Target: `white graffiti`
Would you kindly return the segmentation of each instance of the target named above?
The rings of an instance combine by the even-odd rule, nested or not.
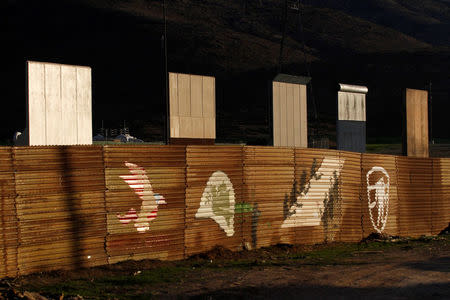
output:
[[[195,216],[197,218],[211,218],[224,230],[227,236],[233,236],[234,234],[235,195],[233,186],[227,175],[221,171],[215,171],[210,177],[205,188],[200,202],[200,206]]]
[[[367,189],[368,203],[370,219],[375,230],[380,233],[384,230],[387,220],[388,216],[389,204],[389,198],[390,178],[388,174],[384,168],[375,166],[368,172],[366,176],[367,182]],[[376,172],[381,172],[383,176],[374,184],[370,186],[370,176]],[[371,191],[375,191],[374,195],[375,197],[374,201],[372,201],[371,196]],[[374,221],[374,210],[378,211],[377,212],[377,217]]]
[[[134,208],[130,208],[128,212],[124,215],[117,214],[117,217],[122,224],[127,224],[132,221],[134,222],[134,226],[138,232],[143,233],[150,229],[150,222],[154,220],[157,216],[158,210],[158,206],[162,204],[166,204],[165,200],[163,196],[153,192],[152,186],[144,168],[132,163],[125,162],[125,164],[128,168],[131,175],[120,176],[135,192],[142,201],[140,211],[136,211]]]
[[[331,157],[325,157],[322,162],[320,167],[316,173],[316,176],[311,179],[309,183],[309,189],[303,192],[298,196],[295,204],[290,207],[289,212],[289,217],[286,218],[281,227],[283,228],[307,226],[316,226],[320,225],[321,220],[324,210],[324,199],[326,199],[330,190],[334,183],[335,178],[339,178],[344,163],[344,159]]]

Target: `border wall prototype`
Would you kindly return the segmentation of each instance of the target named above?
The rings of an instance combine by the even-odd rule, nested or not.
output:
[[[27,94],[27,118],[28,140],[26,144],[31,146],[44,145],[88,145],[92,144],[92,112],[91,69],[90,67],[28,61],[27,64],[27,75],[28,79]]]
[[[215,78],[210,76],[205,76],[175,73],[169,73],[169,95],[170,117],[170,138],[172,144],[185,140],[190,141],[194,139],[204,140],[213,144],[216,137],[216,111]]]
[[[421,157],[429,157],[428,112],[428,91],[424,90],[406,89],[404,92],[404,104],[403,137],[403,154],[408,156]]]
[[[278,74],[274,79],[272,83],[272,119],[273,145],[279,147],[308,147],[307,105],[307,85],[311,78],[295,76],[284,74]]]
[[[143,146],[0,147],[0,277],[13,276],[58,269],[69,269],[109,264],[131,259],[179,260],[220,245],[232,250],[251,249],[283,243],[306,244],[335,241],[356,242],[374,232],[405,236],[435,235],[447,227],[450,221],[450,159],[436,158],[414,158],[317,149],[240,146]]]
[[[337,125],[336,129],[337,147],[338,150],[351,151],[364,153],[366,149],[366,95],[368,91],[367,87],[354,85],[343,84],[339,84],[339,89],[337,99],[337,106],[338,110],[337,115]]]

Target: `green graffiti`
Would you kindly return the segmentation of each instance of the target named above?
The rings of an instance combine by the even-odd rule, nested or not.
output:
[[[321,215],[322,215],[321,220],[324,227],[325,242],[332,241],[334,238],[335,232],[339,225],[342,217],[341,210],[341,198],[339,192],[339,179],[335,171],[333,174],[333,183],[323,201],[323,205],[324,209],[320,211]]]
[[[230,225],[230,221],[233,217],[233,213],[230,209],[231,204],[230,201],[230,196],[229,192],[225,183],[211,187],[211,193],[207,197],[207,202],[212,204],[212,209],[214,214],[220,216],[224,217],[228,225]]]
[[[253,212],[253,206],[250,204],[245,202],[243,203],[239,203],[235,205],[235,213],[248,213]]]

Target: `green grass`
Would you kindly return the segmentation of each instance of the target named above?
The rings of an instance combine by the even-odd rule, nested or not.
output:
[[[130,299],[136,299],[136,296],[144,296],[148,298],[151,294],[141,293],[141,286],[147,289],[152,286],[160,285],[166,283],[173,283],[179,281],[189,269],[185,266],[172,266],[170,267],[162,267],[149,270],[144,270],[138,273],[129,275],[128,274],[108,276],[97,278],[85,278],[65,281],[57,284],[39,287],[30,285],[29,288],[38,292],[58,298],[62,293],[66,296],[74,296],[81,295],[86,299],[103,299],[107,298]],[[125,295],[123,291],[127,291]]]
[[[396,152],[401,153],[402,149],[402,145],[400,144],[366,144],[366,152],[369,153],[385,153]]]

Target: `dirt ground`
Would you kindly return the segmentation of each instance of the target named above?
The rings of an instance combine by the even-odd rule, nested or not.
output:
[[[339,244],[308,246],[295,246],[281,245],[257,250],[233,253],[221,247],[181,262],[131,261],[114,265],[75,271],[64,271],[35,274],[14,279],[2,280],[0,286],[0,299],[44,299],[39,297],[44,296],[48,299],[146,299],[150,298],[229,299],[290,299],[294,298],[347,299],[417,299],[421,298],[450,299],[450,237],[446,235],[419,239],[403,239],[373,240],[355,244]]]
[[[161,290],[169,295],[184,295],[188,297],[200,297],[207,296],[213,299],[268,298],[272,299],[287,298],[311,298],[316,297],[329,299],[346,298],[384,299],[388,298],[401,299],[426,298],[450,299],[450,258],[447,253],[436,253],[409,251],[405,253],[395,253],[371,255],[356,259],[348,264],[319,266],[315,265],[293,265],[258,267],[247,270],[231,271],[218,274],[214,272],[203,272],[196,284],[190,284],[175,286],[173,290]]]

